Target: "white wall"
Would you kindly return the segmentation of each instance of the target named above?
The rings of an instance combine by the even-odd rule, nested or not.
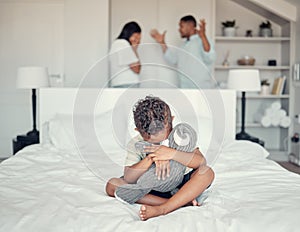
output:
[[[63,67],[63,5],[62,1],[0,1],[0,92],[0,106],[1,110],[0,119],[0,157],[6,157],[12,154],[12,138],[19,134],[25,133],[32,129],[31,94],[30,90],[17,90],[15,86],[17,70],[18,66],[31,65],[38,65],[48,67],[51,73],[61,72]]]
[[[9,157],[12,153],[12,140],[16,135],[24,134],[32,129],[31,90],[17,90],[15,86],[17,70],[19,66],[36,65],[44,66],[48,67],[50,74],[59,74],[64,73],[66,79],[65,86],[76,86],[81,82],[82,78],[96,62],[106,56],[108,47],[109,0],[9,0],[0,0],[0,106],[1,110],[0,119],[0,157]],[[89,73],[89,85],[98,86],[106,82],[105,65],[99,65]]]
[[[94,87],[101,86],[107,82],[107,64],[104,59],[104,64],[101,60],[106,57],[108,50],[109,6],[109,0],[65,0],[64,23],[64,60],[65,86],[78,86],[78,84],[84,82],[86,87]]]

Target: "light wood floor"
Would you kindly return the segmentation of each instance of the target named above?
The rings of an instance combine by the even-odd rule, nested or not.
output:
[[[300,174],[300,166],[298,166],[292,163],[286,162],[278,162],[281,166],[292,172],[299,174]]]

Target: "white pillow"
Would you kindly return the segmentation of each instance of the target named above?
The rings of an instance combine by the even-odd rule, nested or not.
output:
[[[73,135],[72,117],[69,115],[58,114],[48,122],[48,130],[49,140],[53,145],[59,149],[68,150],[72,150],[76,148],[75,142],[75,138]]]
[[[138,134],[135,128],[132,112],[125,113],[123,112],[118,112],[108,111],[95,116],[87,115],[78,115],[56,114],[54,118],[49,121],[48,126],[49,139],[52,144],[59,149],[64,150],[71,150],[78,149],[86,151],[98,151],[102,149],[107,152],[125,150],[127,144],[129,140]],[[213,133],[213,122],[211,118],[207,117],[202,117],[189,114],[179,115],[175,113],[174,115],[173,126],[179,123],[184,122],[188,123],[196,130],[198,138],[197,140],[197,144],[202,152],[205,152],[215,143]]]
[[[110,152],[111,151],[122,150],[126,150],[127,139],[128,133],[128,124],[129,126],[128,117],[123,113],[117,113],[110,111],[103,114],[96,116],[95,121],[95,129],[98,143],[104,151]]]
[[[127,127],[127,121],[116,119],[113,121],[117,121],[117,125],[113,125],[112,111],[109,111],[95,116],[91,115],[77,115],[57,114],[54,118],[49,121],[49,137],[50,141],[53,145],[59,149],[64,150],[71,150],[78,149],[82,151],[98,151],[101,149],[107,151],[114,151],[122,149],[124,146],[124,141],[120,141]]]
[[[269,156],[269,152],[263,147],[257,143],[245,140],[236,140],[229,143],[227,143],[223,146],[222,151],[222,152],[227,154],[223,158],[235,160],[233,161],[237,162],[246,162],[250,160],[260,159],[264,159],[268,157]]]

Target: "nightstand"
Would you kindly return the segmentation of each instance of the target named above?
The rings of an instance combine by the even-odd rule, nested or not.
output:
[[[15,138],[13,140],[13,154],[15,154],[20,150],[29,145],[36,144],[40,143],[39,142],[39,136],[38,134],[36,135],[19,135]]]
[[[0,163],[6,159],[8,158],[0,158]]]

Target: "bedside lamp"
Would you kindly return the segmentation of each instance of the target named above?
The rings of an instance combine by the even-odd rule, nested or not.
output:
[[[261,87],[260,82],[259,71],[255,69],[235,69],[233,70],[229,70],[228,80],[227,87],[229,89],[233,89],[237,91],[241,91],[242,93],[241,106],[241,119],[242,121],[241,130],[242,131],[237,134],[236,135],[236,139],[239,140],[248,140],[261,144],[263,147],[264,143],[264,142],[255,137],[251,136],[245,132],[245,117],[246,99],[245,94],[246,96],[246,92],[256,92],[260,91]]]
[[[36,127],[36,89],[41,87],[45,87],[49,86],[48,73],[47,68],[43,67],[20,67],[18,70],[17,80],[16,82],[17,88],[28,89],[32,89],[32,106],[33,126],[33,130],[28,132],[26,135],[32,139],[37,139],[37,142],[39,142],[39,132]]]

